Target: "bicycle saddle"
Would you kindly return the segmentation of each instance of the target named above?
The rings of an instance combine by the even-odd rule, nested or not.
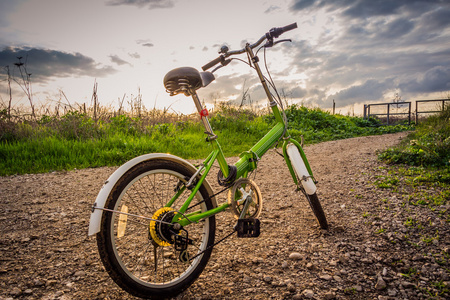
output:
[[[165,76],[163,80],[166,91],[172,96],[181,93],[185,94],[186,96],[190,96],[191,92],[206,86],[214,80],[214,75],[210,72],[200,72],[194,68],[190,67],[182,67],[171,70]]]

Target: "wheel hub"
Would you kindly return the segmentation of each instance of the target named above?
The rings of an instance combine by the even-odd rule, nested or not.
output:
[[[172,225],[156,221],[157,219],[161,221],[170,223],[172,220],[175,213],[172,208],[168,207],[163,207],[156,211],[152,217],[155,221],[150,221],[149,228],[149,232],[152,239],[157,245],[162,246],[169,246],[173,244],[173,240],[172,235],[174,234]]]

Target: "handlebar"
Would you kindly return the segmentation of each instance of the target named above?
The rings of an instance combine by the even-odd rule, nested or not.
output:
[[[297,23],[293,23],[283,27],[276,27],[271,29],[256,42],[248,46],[252,49],[260,45],[265,40],[273,41],[274,38],[278,38],[282,34],[293,29],[297,28]],[[243,49],[225,52],[215,59],[206,64],[202,68],[202,70],[205,71],[219,63],[224,64],[226,58],[232,55],[235,55],[243,53],[247,50],[244,47]]]

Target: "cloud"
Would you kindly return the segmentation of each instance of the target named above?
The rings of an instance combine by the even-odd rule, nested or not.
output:
[[[111,0],[106,2],[107,5],[113,6],[128,5],[132,6],[136,6],[140,8],[148,6],[149,9],[168,8],[170,8],[174,6],[174,2],[171,0]]]
[[[11,69],[18,68],[13,64],[18,63],[18,57],[22,57],[21,61],[26,64],[27,72],[31,73],[33,82],[46,82],[53,77],[66,77],[81,76],[104,77],[117,71],[109,66],[103,66],[97,63],[91,58],[78,53],[69,53],[60,51],[34,48],[17,48],[7,47],[0,51],[0,66],[5,66],[9,65]]]
[[[362,84],[353,86],[342,90],[335,94],[330,96],[329,98],[332,98],[339,102],[342,105],[346,105],[363,100],[377,100],[382,98],[385,91],[393,88],[393,83],[392,79],[387,79],[381,82],[377,80],[373,79],[369,79]]]
[[[275,12],[281,11],[281,8],[278,6],[271,5],[271,6],[263,13],[268,14]]]
[[[449,4],[441,0],[430,0],[426,1],[420,0],[372,0],[368,1],[364,0],[340,0],[336,1],[320,0],[294,0],[290,7],[291,11],[314,10],[325,8],[327,12],[338,12],[341,16],[353,19],[365,19],[371,17],[398,15],[396,14],[406,13],[412,16],[417,16],[441,6],[449,6]]]
[[[128,55],[133,58],[138,59],[141,57],[139,53],[135,52],[133,53],[129,53]]]
[[[424,93],[439,92],[450,91],[450,66],[438,66],[429,70],[417,79],[406,82],[399,85],[400,89],[406,91],[416,93]]]
[[[411,97],[418,94],[433,93],[450,90],[450,27],[450,2],[443,1],[397,0],[375,0],[371,1],[355,0],[328,1],[322,0],[296,0],[291,3],[290,10],[295,13],[314,16],[319,11],[327,16],[327,21],[321,28],[323,33],[318,41],[296,41],[290,55],[294,57],[292,64],[296,73],[303,72],[306,78],[301,83],[304,101],[327,106],[333,98],[342,106],[365,101],[382,101],[395,91]],[[315,19],[311,18],[314,25]]]
[[[145,47],[154,47],[154,44],[149,41],[151,40],[137,40],[136,43]]]
[[[122,59],[116,55],[111,55],[109,56],[112,62],[117,64],[118,65],[122,65],[126,64],[131,65],[130,63]]]

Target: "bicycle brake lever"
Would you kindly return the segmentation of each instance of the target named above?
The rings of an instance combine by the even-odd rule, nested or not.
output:
[[[268,42],[263,46],[266,48],[268,48],[273,46],[279,43],[286,42],[292,42],[292,40],[290,39],[282,39],[284,40],[279,40],[275,42],[273,42],[273,40]]]
[[[226,60],[220,63],[222,64],[220,65],[211,71],[211,73],[213,73],[219,69],[227,65],[231,62],[231,59],[228,59]]]

